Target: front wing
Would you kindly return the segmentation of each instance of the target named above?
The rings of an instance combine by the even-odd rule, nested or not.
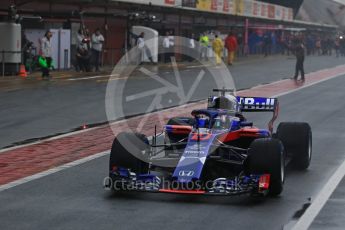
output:
[[[225,178],[219,178],[211,181],[200,183],[198,181],[191,183],[182,184],[172,180],[167,179],[164,177],[151,174],[146,174],[138,175],[126,169],[121,169],[110,173],[109,177],[105,178],[104,183],[105,188],[116,191],[135,191],[146,192],[167,193],[184,194],[207,195],[221,195],[225,196],[246,194],[259,195],[265,195],[269,192],[270,178],[269,174],[254,175],[254,174],[247,176],[240,176],[229,179]]]

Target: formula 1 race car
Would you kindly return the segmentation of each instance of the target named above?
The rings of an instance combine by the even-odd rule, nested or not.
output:
[[[190,117],[174,117],[169,120],[161,133],[154,135],[150,141],[145,135],[137,133],[120,133],[114,140],[110,154],[109,175],[104,182],[105,187],[115,190],[195,194],[222,195],[232,195],[248,193],[254,196],[277,196],[282,192],[285,178],[285,168],[288,163],[301,171],[308,168],[311,160],[312,150],[312,135],[311,128],[308,123],[298,122],[286,122],[280,123],[275,133],[273,133],[273,122],[277,119],[279,108],[278,100],[274,98],[244,97],[234,96],[230,90],[222,89],[216,89],[218,95],[209,97],[207,109],[193,110]],[[256,127],[244,117],[243,112],[273,112],[273,116],[268,125],[268,129],[260,129]]]

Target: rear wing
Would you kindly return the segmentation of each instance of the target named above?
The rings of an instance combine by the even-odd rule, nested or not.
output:
[[[276,119],[277,119],[279,112],[279,103],[277,98],[273,98],[253,97],[245,97],[237,96],[237,100],[239,104],[240,108],[238,109],[242,112],[273,112],[273,116],[268,125],[268,128],[271,133],[273,132],[273,124]]]
[[[240,107],[240,111],[245,112],[274,112],[278,106],[278,99],[276,98],[272,98],[252,97],[242,97],[238,96],[237,99],[238,102]]]

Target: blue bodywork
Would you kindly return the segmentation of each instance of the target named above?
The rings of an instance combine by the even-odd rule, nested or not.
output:
[[[177,166],[174,171],[173,175],[173,179],[181,183],[186,183],[194,181],[201,179],[202,171],[208,156],[212,151],[212,147],[218,137],[219,137],[240,129],[247,123],[245,122],[241,122],[238,118],[231,115],[222,110],[196,110],[191,113],[201,115],[202,114],[207,115],[211,118],[210,124],[210,128],[209,132],[205,133],[199,132],[195,130],[189,134],[187,144]],[[229,126],[222,129],[212,129],[212,122],[215,118],[223,115],[230,119]],[[270,131],[263,129],[258,129],[258,138],[270,137]]]

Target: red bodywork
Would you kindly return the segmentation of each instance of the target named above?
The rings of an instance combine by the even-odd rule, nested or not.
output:
[[[223,142],[229,142],[238,139],[242,137],[250,137],[257,138],[261,135],[259,131],[261,131],[256,127],[243,127],[241,129],[224,134],[219,137],[219,140]],[[170,130],[168,131],[174,134],[182,134],[189,135],[192,130],[192,126],[187,126],[171,125],[167,125],[166,128]],[[199,136],[199,140],[203,141],[208,139],[212,136],[210,135],[212,134],[194,133],[191,139],[194,140],[198,140],[198,134]]]

